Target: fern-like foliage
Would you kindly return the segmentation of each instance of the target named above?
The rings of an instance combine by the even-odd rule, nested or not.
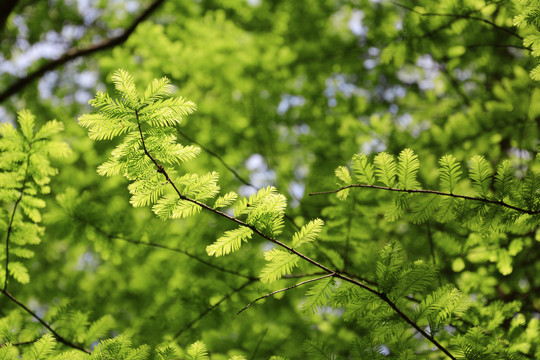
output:
[[[514,16],[513,25],[519,28],[526,29],[527,36],[523,37],[523,45],[531,49],[531,55],[535,57],[540,57],[540,23],[538,13],[538,3],[533,0],[521,0],[519,2],[521,6],[521,10]],[[530,78],[536,81],[540,81],[540,65],[537,65],[530,71]]]
[[[228,231],[215,242],[206,248],[207,253],[211,256],[215,256],[217,257],[225,255],[238,250],[242,244],[243,241],[246,241],[252,237],[253,232],[250,228],[244,227],[240,227],[234,230]]]
[[[285,275],[290,274],[297,265],[299,258],[296,254],[289,253],[285,251],[277,249],[272,249],[264,254],[265,258],[268,263],[262,271],[260,277],[262,282],[271,282],[275,281],[279,279]]]
[[[309,340],[304,343],[303,347],[308,359],[321,360],[336,360],[337,356],[326,346],[321,342],[317,340]]]
[[[452,194],[454,190],[461,178],[462,173],[460,165],[456,160],[453,155],[446,155],[441,158],[439,162],[440,166],[440,186],[442,191],[447,191]]]
[[[5,287],[4,281],[6,277],[4,264],[8,264],[9,275],[21,283],[28,283],[30,279],[23,260],[33,257],[34,253],[28,246],[39,244],[41,235],[44,228],[38,225],[42,221],[41,209],[45,207],[45,201],[38,196],[50,192],[49,184],[52,176],[57,175],[57,170],[51,165],[51,159],[65,157],[70,154],[70,149],[66,143],[56,140],[56,135],[63,130],[63,124],[55,120],[49,121],[36,131],[35,126],[35,116],[27,110],[23,110],[18,113],[17,123],[20,129],[15,129],[10,123],[4,123],[0,125],[0,233],[7,244],[9,254],[7,254],[5,245],[0,248],[0,284]]]
[[[473,187],[479,195],[486,198],[489,194],[493,172],[488,162],[482,156],[476,155],[471,159],[469,164],[470,170],[470,177],[473,183]]]
[[[496,172],[483,156],[473,156],[468,164],[469,170],[469,179],[464,179],[461,165],[453,155],[445,155],[439,161],[439,175],[440,189],[420,189],[416,178],[420,164],[416,155],[409,149],[405,149],[399,154],[397,166],[391,154],[383,153],[376,155],[371,166],[365,155],[355,155],[351,161],[351,168],[355,179],[363,182],[357,184],[353,184],[347,167],[341,166],[335,171],[342,186],[338,191],[338,198],[345,199],[341,192],[349,193],[352,188],[374,188],[395,193],[392,202],[385,214],[388,220],[395,221],[405,216],[415,223],[422,223],[432,219],[444,223],[455,220],[487,233],[499,230],[517,223],[525,224],[527,229],[534,229],[540,222],[540,178],[538,159],[532,161],[524,178],[518,177],[510,160],[504,160],[496,168]],[[372,168],[374,168],[378,181],[373,182]],[[464,192],[460,194],[455,191],[462,188]],[[473,188],[468,191],[467,184]]]
[[[355,179],[361,183],[365,183],[371,185],[373,185],[375,182],[374,170],[372,164],[370,164],[365,154],[355,154],[351,161],[351,167],[353,171]]]
[[[205,344],[199,341],[198,341],[194,343],[188,348],[187,354],[189,360],[208,360],[209,356],[207,348]]]
[[[309,312],[315,312],[322,307],[327,305],[331,297],[332,292],[335,286],[335,281],[332,277],[328,277],[328,278],[318,281],[306,292],[307,298],[305,302],[302,307],[303,310]]]
[[[471,303],[460,291],[450,285],[446,285],[437,289],[423,299],[415,311],[415,318],[417,322],[422,323],[426,322],[430,327],[432,334],[442,329],[445,325],[449,324],[452,317],[459,317],[468,309]]]
[[[374,160],[375,172],[380,182],[382,182],[385,186],[389,187],[393,187],[395,184],[395,180],[397,172],[396,165],[395,161],[393,156],[385,152],[382,152],[377,155]],[[402,172],[405,177],[409,176],[409,174]]]
[[[212,172],[204,175],[192,174],[178,175],[176,166],[197,156],[199,148],[191,146],[183,146],[177,143],[174,126],[180,123],[182,118],[194,111],[196,105],[184,99],[168,97],[173,88],[166,78],[154,80],[146,89],[143,96],[139,94],[132,76],[124,70],[117,70],[111,78],[121,98],[115,100],[107,94],[99,93],[90,102],[98,111],[93,114],[82,115],[79,119],[80,125],[88,129],[90,138],[97,140],[110,139],[124,134],[121,143],[113,150],[110,159],[98,167],[98,173],[105,176],[122,175],[131,182],[128,187],[132,206],[151,206],[154,213],[163,220],[188,217],[198,213],[205,208],[237,222],[240,226],[227,232],[206,248],[208,255],[219,257],[239,250],[243,242],[247,242],[255,232],[271,241],[282,232],[287,199],[273,187],[267,187],[246,198],[239,198],[233,191],[218,197],[214,202],[214,208],[205,203],[219,194],[218,173]],[[269,264],[262,270],[261,277],[262,282],[274,281],[291,272],[299,260],[298,255],[275,248],[264,255]],[[318,219],[307,224],[293,238],[293,247],[298,247],[315,240],[324,223]],[[234,207],[234,218],[217,210],[229,206]]]
[[[315,241],[319,233],[322,231],[324,223],[321,219],[316,219],[311,221],[307,224],[302,227],[293,237],[292,244],[293,247],[299,247],[304,244]]]
[[[414,189],[420,186],[416,178],[419,168],[420,164],[417,155],[410,149],[404,149],[399,155],[398,160],[397,173],[399,181],[398,184],[400,188],[405,189]]]

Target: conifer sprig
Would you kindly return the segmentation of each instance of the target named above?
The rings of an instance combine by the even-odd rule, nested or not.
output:
[[[425,194],[431,194],[462,199],[481,202],[494,205],[505,207],[515,211],[531,215],[535,215],[540,214],[540,210],[530,210],[512,205],[500,200],[494,200],[477,197],[441,192],[442,191],[423,189],[404,189],[387,187],[383,186],[364,184],[351,184],[335,189],[326,191],[314,192],[308,194],[311,196],[333,194],[353,188],[369,188],[388,191],[399,192]]]
[[[38,225],[41,220],[41,210],[46,204],[38,195],[50,192],[49,184],[51,177],[57,173],[56,169],[51,166],[50,160],[55,157],[59,158],[67,156],[70,150],[66,143],[53,139],[55,135],[63,129],[63,125],[55,120],[49,121],[35,132],[35,117],[29,110],[23,110],[18,113],[17,121],[19,125],[18,131],[10,123],[1,124],[0,129],[0,203],[13,204],[10,213],[0,208],[0,217],[7,225],[4,252],[0,252],[0,259],[4,259],[4,266],[0,271],[3,283],[2,289],[6,292],[10,275],[20,283],[28,283],[30,279],[25,265],[19,261],[13,261],[12,257],[29,258],[33,256],[34,252],[25,246],[29,245],[37,245],[40,241],[39,236],[44,229]]]
[[[95,115],[86,115],[80,118],[81,125],[90,128],[90,136],[96,139],[105,138],[110,134],[116,136],[117,130],[126,121],[135,131],[128,132],[123,143],[116,150],[109,168],[114,169],[109,175],[120,172],[131,181],[139,181],[139,185],[130,191],[135,195],[145,193],[152,198],[147,201],[152,202],[156,197],[156,190],[148,191],[149,186],[155,190],[155,173],[161,174],[172,188],[178,199],[175,204],[169,195],[165,194],[156,204],[160,204],[161,199],[167,199],[167,213],[156,211],[162,218],[169,217],[176,218],[175,213],[185,208],[185,204],[189,203],[226,219],[240,226],[236,231],[230,231],[207,248],[207,252],[212,255],[221,256],[238,249],[241,243],[254,233],[280,247],[266,252],[265,257],[269,262],[260,276],[263,281],[273,281],[290,273],[300,258],[326,272],[330,276],[366,290],[387,304],[396,314],[449,357],[455,359],[444,346],[407,316],[387,294],[346,275],[317,262],[298,250],[303,243],[313,241],[323,223],[318,220],[309,224],[298,232],[294,239],[295,248],[275,238],[282,226],[286,203],[284,197],[271,187],[260,190],[248,199],[242,199],[237,202],[234,217],[201,201],[217,195],[217,188],[193,193],[199,196],[187,195],[186,189],[199,186],[188,181],[182,190],[178,184],[178,180],[173,179],[174,169],[165,168],[163,161],[170,157],[177,157],[166,150],[158,157],[155,153],[155,147],[150,149],[148,140],[155,136],[154,142],[165,134],[152,131],[158,126],[171,126],[178,122],[177,117],[189,112],[168,110],[166,106],[176,106],[174,102],[163,101],[157,98],[142,105],[131,77],[127,72],[117,71],[113,79],[122,96],[120,102],[111,101],[101,94],[91,103],[99,108],[106,108],[106,113]],[[377,165],[377,175],[389,185],[393,184],[398,171],[392,157],[388,155],[380,155]],[[412,153],[405,154],[409,162],[408,166],[399,168],[401,181],[408,186],[415,186],[415,178],[404,172],[417,170],[416,160]],[[312,289],[310,296],[317,307],[329,296],[327,287],[317,287]],[[94,135],[96,129],[108,129],[98,136]],[[125,116],[124,108],[130,109],[133,117]],[[342,181],[349,181],[344,168]],[[97,118],[113,125],[101,125]],[[191,210],[184,214],[188,216],[195,212]],[[245,220],[241,220],[238,216],[245,216]],[[318,294],[319,290],[323,291],[324,295]],[[142,116],[142,110],[148,115]],[[157,110],[152,116],[152,109]],[[159,209],[166,205],[163,202]],[[140,186],[148,182],[148,186]]]
[[[55,330],[48,323],[11,294],[5,290],[1,290],[2,293],[26,312],[29,314],[40,323],[48,330],[50,331],[57,340],[67,346],[89,354],[91,353],[90,350],[86,349],[82,346],[68,340],[62,336]]]
[[[469,175],[472,185],[478,196],[455,194],[454,191],[461,179],[462,172],[459,164],[452,155],[443,156],[440,160],[440,188],[450,192],[416,188],[418,184],[415,179],[419,166],[418,158],[410,149],[406,149],[401,152],[397,168],[392,156],[384,152],[375,156],[372,167],[368,162],[366,156],[362,154],[354,156],[351,163],[354,178],[368,183],[354,184],[348,168],[342,166],[338,167],[342,187],[333,190],[309,193],[310,196],[336,193],[340,199],[347,198],[341,192],[347,194],[353,188],[369,188],[393,192],[413,194],[427,194],[464,200],[498,206],[523,214],[532,215],[540,215],[540,198],[536,192],[540,187],[535,180],[540,176],[532,169],[523,180],[517,179],[509,161],[504,161],[497,167],[497,171],[494,176],[490,164],[481,156],[474,156],[469,163],[470,170]],[[423,204],[416,204],[417,214],[419,208],[423,208],[427,211],[421,211],[417,220],[425,221],[439,209],[438,202],[427,201]],[[439,218],[446,219],[450,216],[448,212],[456,211],[453,202],[443,202]],[[526,201],[520,194],[524,192],[518,191],[519,186],[531,188],[530,195]],[[410,206],[411,200],[401,201],[396,197],[396,206]],[[493,197],[490,192],[492,181],[497,191]],[[398,187],[393,186],[396,173],[400,180]],[[382,185],[374,184],[373,179],[374,172]],[[403,209],[398,209],[399,216],[403,214]],[[511,198],[514,203],[508,202]]]
[[[243,308],[236,313],[239,314],[246,310],[252,305],[256,302],[276,294],[282,292],[287,291],[306,284],[317,281],[329,278],[334,276],[334,274],[325,274],[327,275],[320,276],[312,279],[306,280],[296,284],[274,291],[273,291],[253,300]]]

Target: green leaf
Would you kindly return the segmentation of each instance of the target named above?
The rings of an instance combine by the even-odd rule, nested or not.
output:
[[[432,287],[436,280],[437,276],[436,270],[421,260],[418,260],[413,263],[405,266],[401,271],[400,276],[400,280],[396,287],[391,292],[392,297],[397,300],[407,295],[425,292],[428,288]]]
[[[352,179],[349,171],[346,167],[342,166],[338,166],[340,167],[336,168],[335,173],[336,177],[341,181],[341,185],[346,186],[352,184]]]
[[[90,343],[102,338],[106,337],[109,331],[114,327],[115,323],[114,318],[110,315],[107,314],[96,321],[92,323],[85,335],[85,342]]]
[[[208,360],[210,359],[207,348],[205,344],[199,341],[197,341],[189,347],[187,351],[189,360]]]
[[[304,343],[303,347],[308,359],[313,360],[337,360],[336,355],[325,346],[321,341],[317,340],[309,340]]]
[[[494,185],[497,191],[497,199],[502,200],[509,195],[514,185],[515,173],[511,165],[510,161],[506,159],[499,164],[497,168],[497,172],[494,178]]]
[[[335,283],[333,277],[328,277],[328,278],[319,280],[315,282],[307,292],[307,298],[305,302],[302,306],[302,310],[313,313],[327,304],[331,296]]]
[[[415,318],[418,323],[422,319],[427,320],[433,329],[447,324],[450,320],[452,316],[459,316],[463,315],[470,305],[472,303],[458,290],[449,285],[441,287],[429,294],[423,299],[415,312]]]
[[[157,349],[156,356],[157,354],[157,360],[174,360],[178,359],[178,356],[175,349],[170,347],[166,347],[164,350]]]
[[[275,281],[279,279],[285,275],[290,274],[297,265],[299,258],[296,254],[291,253],[281,250],[277,249],[273,249],[264,253],[265,260],[268,262],[261,272],[260,278],[263,283],[269,283]]]
[[[18,352],[16,348],[9,343],[8,343],[1,347],[0,348],[0,360],[18,360],[21,358],[18,356]]]
[[[294,234],[292,242],[292,247],[297,248],[306,243],[314,241],[322,230],[324,223],[321,219],[314,219],[307,224],[303,226],[300,230]]]
[[[373,167],[368,161],[366,156],[363,154],[355,154],[352,159],[351,163],[351,167],[356,180],[363,184],[373,185],[375,183],[375,179]]]
[[[184,116],[194,113],[196,109],[196,105],[192,102],[187,100],[182,97],[178,97],[174,98],[164,99],[157,100],[150,105],[142,109],[139,114],[141,122],[146,122],[155,127],[171,127],[180,124]]]
[[[241,246],[243,241],[245,242],[252,237],[253,231],[249,228],[242,226],[234,230],[228,231],[216,241],[213,244],[206,247],[206,251],[208,255],[217,257],[225,255],[238,250]]]
[[[434,194],[422,194],[423,196],[415,197],[416,201],[414,203],[412,207],[412,221],[417,224],[425,222],[434,215],[438,208],[440,202],[441,196]]]
[[[18,112],[18,120],[20,127],[22,133],[28,142],[32,141],[34,137],[34,131],[35,117],[30,111],[25,109]]]
[[[414,189],[418,188],[420,184],[417,182],[416,178],[420,164],[417,155],[410,149],[404,149],[400,154],[398,158],[397,175],[399,180],[398,184],[400,189]]]
[[[445,197],[441,198],[438,205],[439,205],[436,215],[437,220],[442,223],[446,223],[454,219],[455,219],[455,212],[459,203],[462,202],[462,199],[458,199],[454,197]]]
[[[385,152],[380,152],[374,159],[375,168],[375,172],[380,182],[382,182],[386,187],[393,188],[395,184],[395,178],[397,173],[396,166],[393,156],[392,156]]]
[[[453,193],[454,189],[461,178],[462,173],[460,164],[458,163],[453,155],[445,155],[440,159],[439,163],[441,167],[440,170],[440,186],[442,191],[447,191]]]
[[[20,283],[22,284],[26,284],[30,282],[30,277],[27,269],[22,263],[14,261],[10,261],[8,265],[9,272],[12,277]]]
[[[403,255],[403,249],[401,245],[395,241],[386,245],[380,253],[380,258],[377,262],[376,273],[379,287],[383,293],[388,293],[396,286],[400,279],[401,270],[404,262]]]
[[[530,72],[530,78],[535,81],[540,81],[540,65],[536,65]]]
[[[56,345],[56,340],[52,334],[46,334],[40,339],[32,346],[30,359],[35,360],[47,359],[54,349]]]
[[[160,79],[154,79],[147,87],[145,91],[143,99],[143,103],[149,104],[159,99],[171,94],[175,87],[170,83],[170,81],[167,77],[163,77]]]
[[[152,211],[163,220],[170,218],[174,219],[181,218],[185,218],[201,212],[201,207],[195,203],[185,200],[180,199],[177,194],[166,194],[157,201],[152,207]]]
[[[160,174],[156,174],[156,176],[147,179],[143,179],[136,181],[132,182],[128,187],[130,194],[132,194],[130,201],[131,205],[135,207],[140,207],[150,205],[156,202],[160,198],[164,191],[167,184],[163,179],[163,178]]]
[[[136,87],[133,78],[126,70],[122,69],[117,69],[113,74],[111,78],[114,84],[116,89],[122,96],[122,97],[130,108],[135,110],[139,103],[139,99]]]
[[[237,199],[238,195],[234,192],[230,192],[226,194],[217,198],[214,204],[214,208],[216,209],[226,207],[232,204]]]
[[[470,177],[472,181],[473,188],[477,191],[478,194],[484,197],[488,196],[491,183],[491,177],[493,172],[490,165],[482,156],[476,154],[471,160],[469,164],[470,172]]]
[[[56,134],[60,132],[64,129],[64,125],[60,122],[55,120],[51,120],[51,121],[46,122],[37,132],[34,139],[37,140],[43,140],[47,139]]]

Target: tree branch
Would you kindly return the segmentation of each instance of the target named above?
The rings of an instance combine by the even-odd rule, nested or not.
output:
[[[137,26],[149,17],[165,0],[156,0],[132,22],[133,23],[118,36],[99,42],[86,48],[81,49],[73,48],[68,50],[64,55],[41,66],[41,67],[22,78],[20,78],[1,93],[0,94],[0,103],[21,90],[33,81],[41,77],[47,72],[55,69],[74,59],[84,56],[90,55],[96,52],[112,48],[125,42],[135,30]]]
[[[445,17],[449,17],[459,19],[463,19],[476,20],[487,24],[497,29],[505,32],[512,36],[513,36],[523,41],[523,37],[509,29],[503,27],[498,25],[491,21],[480,17],[474,16],[469,15],[471,14],[453,14],[431,13],[425,13],[418,11],[415,9],[399,3],[394,1],[390,1],[395,5],[404,9],[422,16],[430,16]],[[476,10],[471,13],[477,12]]]
[[[260,189],[242,177],[237,171],[224,161],[222,157],[218,154],[204,145],[197,141],[191,138],[184,133],[177,127],[176,129],[179,135],[180,135],[188,141],[195,144],[210,155],[215,158],[230,172],[231,172],[236,179],[243,184],[252,188],[257,191]],[[298,231],[301,229],[296,225],[294,221],[289,215],[285,214],[285,217],[294,228]]]
[[[307,280],[293,285],[288,287],[271,292],[264,295],[252,301],[247,305],[239,311],[237,312],[237,316],[238,315],[248,308],[254,303],[258,301],[276,294],[282,292],[290,290],[308,283],[313,282],[336,275],[334,274],[328,274],[323,276]]]
[[[231,292],[227,294],[216,303],[208,308],[197,317],[190,322],[183,328],[177,332],[173,338],[173,340],[177,339],[178,337],[191,328],[198,322],[213,310],[218,307],[221,303],[225,301],[235,294],[239,292],[249,285],[255,282],[255,280],[249,280],[239,287],[235,289]]]
[[[34,312],[8,292],[8,291],[4,290],[0,290],[1,294],[2,293],[33,317],[52,333],[55,338],[60,342],[67,346],[89,354],[91,354],[91,351],[86,349],[81,346],[71,342],[63,337],[59,334],[47,323],[40,317]]]
[[[38,338],[33,340],[21,342],[10,343],[12,342],[5,343],[1,343],[0,346],[0,348],[4,347],[8,344],[12,345],[13,346],[20,346],[29,345],[34,343],[38,341],[41,338]]]
[[[375,295],[385,302],[403,319],[417,331],[443,352],[451,359],[456,360],[456,358],[444,347],[399,309],[396,304],[389,299],[386,294],[382,293],[363,283],[347,276],[342,273],[335,271],[312,259],[304,254],[280,241],[264,233],[256,227],[216,209],[206,204],[186,196],[182,194],[165,169],[162,165],[158,163],[148,151],[146,147],[139,117],[138,111],[134,111],[144,152],[156,166],[158,173],[163,174],[167,182],[170,183],[180,199],[197,205],[204,209],[238,224],[243,227],[248,228],[261,237],[285,249],[321,269],[330,275],[355,285]]]
[[[432,194],[457,198],[460,198],[468,200],[482,202],[490,204],[504,207],[520,212],[527,214],[532,215],[540,214],[540,210],[532,210],[520,208],[506,203],[501,200],[492,200],[484,198],[475,197],[463,195],[459,195],[451,193],[446,193],[438,191],[433,190],[415,189],[403,189],[386,187],[382,186],[363,184],[352,184],[334,190],[310,193],[309,196],[328,194],[337,193],[346,189],[351,188],[369,188],[390,191],[398,192],[417,193]]]

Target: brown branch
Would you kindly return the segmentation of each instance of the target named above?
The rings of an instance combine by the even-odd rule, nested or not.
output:
[[[248,308],[253,304],[258,301],[276,294],[282,292],[290,290],[308,283],[313,282],[336,275],[334,274],[328,274],[323,276],[311,279],[295,284],[291,286],[274,291],[266,294],[252,301],[247,305],[239,311],[237,312],[237,316],[238,315]]]
[[[280,241],[264,233],[256,227],[216,209],[206,204],[186,196],[181,193],[176,185],[172,180],[164,167],[155,160],[146,147],[139,117],[138,111],[134,111],[144,152],[156,166],[158,173],[163,174],[166,180],[173,188],[181,200],[187,201],[197,205],[206,210],[240,225],[240,226],[248,228],[261,237],[281,247],[321,269],[327,273],[337,278],[355,285],[367,291],[372,293],[388,304],[397,314],[409,324],[425,338],[447,355],[450,359],[457,360],[450,352],[399,309],[396,304],[389,299],[386,294],[382,293],[367,285],[359,281],[347,276],[342,273],[332,270],[324,265],[310,258],[304,254]]]
[[[8,292],[8,291],[4,290],[0,290],[1,294],[2,293],[24,310],[50,331],[57,340],[67,346],[89,354],[91,354],[91,351],[77,344],[71,342],[63,337],[59,334],[46,322],[34,312]]]
[[[119,35],[115,37],[101,41],[86,48],[81,49],[73,48],[69,49],[64,55],[43,65],[38,69],[19,79],[0,94],[0,103],[20,91],[26,86],[46,73],[59,67],[70,61],[80,57],[89,55],[104,50],[109,49],[124,43],[135,30],[137,26],[149,17],[165,0],[156,0],[134,20],[132,24]]]
[[[255,280],[249,280],[239,287],[235,289],[231,292],[227,294],[223,297],[215,304],[209,307],[196,318],[190,322],[183,328],[178,331],[173,338],[173,340],[177,339],[178,337],[191,328],[198,322],[213,310],[219,306],[223,302],[229,299],[230,297],[239,292],[249,285],[255,282]]]
[[[520,208],[509,204],[504,202],[500,200],[492,200],[484,198],[475,197],[450,193],[446,193],[438,191],[433,190],[415,189],[403,189],[380,186],[375,185],[361,184],[352,184],[334,190],[310,193],[309,196],[328,194],[337,193],[346,189],[351,188],[369,188],[390,191],[398,192],[415,193],[432,194],[457,198],[460,198],[468,200],[482,202],[490,204],[504,207],[520,212],[527,214],[532,215],[540,214],[540,210],[532,210]]]

